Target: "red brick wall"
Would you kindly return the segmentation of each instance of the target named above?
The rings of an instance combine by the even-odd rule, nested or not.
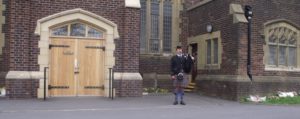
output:
[[[264,56],[263,45],[265,44],[264,39],[261,35],[260,35],[264,27],[264,25],[263,24],[271,20],[282,19],[286,19],[296,24],[300,27],[300,15],[299,17],[300,10],[299,6],[300,2],[299,0],[287,0],[283,1],[279,0],[275,0],[269,1],[263,0],[257,1],[259,0],[250,0],[246,1],[242,0],[235,0],[235,3],[251,5],[253,8],[254,17],[253,18],[253,27],[252,32],[253,36],[252,43],[252,65],[253,63],[252,69],[253,75],[258,76],[281,76],[285,77],[288,76],[296,77],[300,77],[300,72],[296,72],[274,71],[264,71],[263,56]],[[245,36],[243,40],[242,38],[242,42],[246,42],[246,38]],[[248,27],[244,27],[245,30]],[[243,47],[246,48],[248,47]]]
[[[166,74],[170,74],[170,63],[171,57],[159,56],[145,56],[141,55],[140,58],[140,66],[139,64],[140,73],[151,73]]]
[[[247,4],[252,5],[254,14],[252,34],[252,71],[254,76],[300,76],[300,72],[264,71],[263,56],[264,56],[263,45],[265,44],[260,32],[262,32],[263,28],[263,24],[271,20],[282,19],[286,19],[291,21],[299,25],[300,23],[300,19],[299,15],[300,9],[296,4],[300,2],[300,1],[288,1],[283,4],[279,0],[279,2],[272,1],[234,0],[216,0],[199,7],[189,11],[188,13],[189,15],[189,37],[191,37],[202,34],[206,34],[205,27],[206,24],[211,23],[213,26],[214,31],[221,30],[222,45],[223,49],[222,58],[221,70],[210,71],[204,70],[200,70],[198,74],[206,74],[229,75],[246,75],[247,53],[247,24],[243,23],[233,24],[232,15],[229,15],[229,3],[236,3],[244,5]]]
[[[188,12],[189,18],[188,23],[189,31],[188,36],[191,37],[198,35],[205,34],[205,24],[212,23],[214,31],[221,30],[222,48],[223,48],[221,69],[212,71],[204,70],[198,70],[198,75],[241,75],[246,76],[247,70],[247,24],[241,23],[233,24],[232,15],[229,15],[229,7],[230,3],[234,3],[241,4],[244,8],[244,5],[251,5],[253,8],[254,17],[252,27],[252,61],[252,70],[253,76],[265,76],[265,80],[269,78],[266,76],[279,76],[287,81],[276,82],[271,79],[263,82],[256,82],[257,78],[252,84],[249,82],[230,81],[230,79],[222,81],[212,80],[196,80],[198,90],[208,95],[220,97],[232,100],[237,100],[242,97],[249,96],[249,94],[253,94],[266,95],[274,93],[277,91],[299,91],[300,89],[299,81],[291,82],[290,77],[300,77],[300,72],[274,71],[265,71],[264,68],[263,59],[264,55],[263,46],[265,44],[264,39],[261,35],[263,31],[265,23],[271,20],[282,19],[286,19],[296,24],[300,25],[300,9],[297,5],[300,1],[290,0],[283,1],[277,0],[268,1],[266,0],[215,0],[202,6],[196,8]]]
[[[239,40],[238,42],[239,37],[238,32],[239,28],[239,24],[233,24],[233,22],[232,15],[229,15],[229,5],[231,2],[231,0],[215,0],[204,5],[189,11],[188,12],[188,37],[192,37],[203,34],[206,34],[206,25],[210,23],[213,27],[213,31],[221,31],[221,37],[222,41],[221,44],[223,49],[222,56],[221,70],[199,70],[198,73],[201,74],[224,75],[236,75],[237,73],[237,68],[242,64],[239,64],[239,59],[238,51],[240,47],[238,46]]]
[[[38,71],[39,69],[37,59],[39,52],[38,45],[39,37],[34,34],[35,29],[37,20],[47,16],[67,10],[79,8],[92,12],[112,21],[118,25],[118,30],[120,35],[120,39],[115,40],[116,44],[116,50],[114,55],[116,56],[116,71],[137,72],[139,62],[138,58],[139,50],[139,16],[139,9],[133,8],[125,8],[125,4],[124,0],[108,0],[104,1],[94,0],[85,1],[81,0],[24,0],[10,0],[8,4],[7,9],[9,9],[7,16],[8,24],[7,28],[8,30],[7,37],[6,37],[9,43],[9,63],[9,70],[30,71]]]
[[[37,90],[39,87],[39,80],[37,79],[25,79],[27,80],[19,79],[8,79],[10,80],[6,80],[6,96],[11,99],[29,98],[37,98]]]
[[[116,71],[136,72],[140,71],[139,70],[139,43],[140,23],[140,9],[132,8],[126,8],[123,14],[125,14],[124,15],[123,19],[118,18],[121,20],[123,24],[119,26],[123,28],[119,28],[121,39],[120,39],[116,41],[120,44],[116,46],[117,51],[115,56],[117,56],[116,65]]]
[[[115,91],[116,96],[121,97],[131,97],[142,96],[142,90],[143,92],[142,84],[142,80],[115,80],[114,83],[114,88],[116,88],[116,93]]]
[[[7,39],[6,40],[7,36],[6,34],[5,34],[7,31],[7,25],[8,24],[2,24],[2,33],[3,33],[6,35],[4,36],[5,38],[5,44],[3,48],[2,49],[2,55],[0,55],[0,87],[4,86],[5,84],[5,77],[8,70],[8,63],[9,65],[8,60],[8,47],[4,47],[7,46],[8,46],[9,43]],[[3,15],[6,17],[8,16],[6,15],[7,11],[8,10],[5,10],[4,12],[3,10]],[[3,4],[6,5],[7,5],[7,0],[3,0]],[[6,19],[5,23],[6,22],[7,23],[7,18]],[[1,40],[3,40],[2,38]]]

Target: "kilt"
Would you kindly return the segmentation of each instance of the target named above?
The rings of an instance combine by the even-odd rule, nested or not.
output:
[[[187,87],[189,82],[188,77],[189,76],[185,73],[183,73],[183,80],[181,81],[177,80],[177,76],[176,75],[176,79],[173,80],[173,86],[176,87]]]

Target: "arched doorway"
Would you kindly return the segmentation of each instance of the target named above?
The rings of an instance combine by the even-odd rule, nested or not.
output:
[[[49,67],[48,79],[47,86],[50,86],[47,91],[50,96],[79,96],[83,95],[94,96],[108,96],[108,84],[109,74],[108,68],[112,68],[115,64],[115,58],[113,54],[115,48],[114,39],[118,39],[119,37],[116,24],[102,17],[90,12],[80,9],[74,9],[72,10],[64,11],[38,20],[35,33],[40,36],[39,46],[40,50],[40,54],[38,57],[38,62],[40,66],[40,71],[43,71],[44,67]]]

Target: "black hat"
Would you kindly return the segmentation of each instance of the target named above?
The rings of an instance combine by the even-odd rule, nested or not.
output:
[[[176,49],[182,49],[182,47],[181,46],[177,46]]]

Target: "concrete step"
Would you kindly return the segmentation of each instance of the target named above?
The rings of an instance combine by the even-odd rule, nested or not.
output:
[[[191,89],[184,89],[184,92],[193,92],[193,90]]]
[[[190,86],[190,85],[185,88],[187,89],[195,89],[195,86]]]
[[[196,86],[196,83],[189,83],[190,86]]]

